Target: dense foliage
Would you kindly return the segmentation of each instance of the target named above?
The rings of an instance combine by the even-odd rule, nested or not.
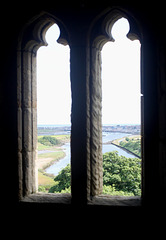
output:
[[[127,158],[123,156],[119,156],[117,152],[108,152],[103,155],[103,185],[108,187],[109,186],[114,187],[115,192],[116,191],[121,191],[124,193],[121,195],[127,195],[125,194],[132,195],[140,195],[141,193],[141,160],[137,158]]]
[[[140,157],[141,157],[141,143],[140,139],[135,139],[137,140],[129,139],[127,136],[125,140],[126,141],[122,141],[120,142],[120,146],[121,146],[125,148],[134,153]]]
[[[54,137],[48,136],[44,136],[40,138],[38,138],[38,142],[42,144],[47,146],[51,146],[58,145],[60,143],[59,140]]]
[[[103,154],[103,194],[118,195],[128,195],[126,196],[140,195],[141,193],[141,160],[137,158],[127,158],[123,156],[119,156],[117,152],[110,152]],[[51,188],[50,188],[49,192],[70,192],[71,173],[70,166],[71,165],[67,165],[59,174],[54,180],[56,185]]]

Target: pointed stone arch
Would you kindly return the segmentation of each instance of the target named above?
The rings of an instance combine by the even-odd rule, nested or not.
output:
[[[101,13],[101,15],[97,17],[96,18],[93,22],[90,29],[91,33],[90,32],[92,46],[99,48],[101,50],[104,44],[109,41],[114,41],[114,39],[111,33],[112,29],[113,26],[116,21],[123,17],[127,19],[129,23],[130,27],[129,34],[128,32],[127,36],[130,40],[134,40],[136,39],[140,41],[141,43],[142,37],[142,30],[140,25],[138,21],[129,13],[122,9],[114,8],[115,9],[108,10],[105,12]]]

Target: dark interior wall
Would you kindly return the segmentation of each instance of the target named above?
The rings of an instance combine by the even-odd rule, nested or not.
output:
[[[166,133],[166,108],[166,102],[165,97],[166,87],[165,70],[166,44],[164,38],[164,29],[165,25],[164,14],[164,1],[161,5],[157,2],[153,6],[153,2],[147,5],[142,1],[131,3],[124,3],[124,1],[104,1],[100,2],[90,1],[70,1],[56,2],[36,3],[28,1],[28,3],[19,3],[14,2],[10,7],[5,3],[3,4],[1,18],[1,54],[0,99],[1,118],[0,129],[1,143],[1,160],[2,184],[4,193],[3,202],[9,207],[23,209],[18,204],[17,200],[18,184],[18,171],[17,148],[17,49],[18,37],[23,27],[30,21],[43,11],[49,12],[65,23],[68,28],[73,34],[71,37],[76,37],[78,40],[80,35],[80,41],[82,41],[80,32],[84,32],[85,39],[88,38],[88,29],[93,20],[101,15],[100,14],[113,6],[121,7],[131,14],[138,20],[143,27],[146,48],[145,59],[149,59],[147,66],[148,72],[152,72],[144,87],[145,93],[147,99],[146,104],[145,120],[146,134],[144,145],[145,149],[145,154],[148,160],[145,166],[145,175],[147,187],[147,198],[149,202],[153,189],[155,189],[153,197],[150,205],[155,206],[155,201],[158,205],[160,203],[165,204],[164,195],[166,192]],[[45,210],[51,206],[44,205]],[[36,209],[35,205],[29,209]],[[61,206],[61,211],[64,209]]]

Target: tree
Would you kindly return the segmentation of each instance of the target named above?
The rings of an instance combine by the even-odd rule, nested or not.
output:
[[[121,191],[125,192],[132,193],[135,195],[140,195],[141,193],[141,160],[137,158],[127,158],[123,156],[119,156],[117,152],[115,150],[114,152],[110,152],[103,155],[103,184],[107,186],[114,186],[116,191]]]
[[[54,180],[56,183],[56,185],[50,188],[49,192],[52,193],[57,192],[61,192],[63,190],[68,189],[71,185],[71,171],[69,163],[65,168],[63,168],[59,174],[54,178]]]
[[[52,146],[57,145],[60,143],[59,140],[54,137],[48,136],[44,136],[40,138],[39,137],[38,142],[39,142],[44,145],[48,146]]]

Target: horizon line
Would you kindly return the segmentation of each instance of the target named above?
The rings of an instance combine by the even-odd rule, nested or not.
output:
[[[110,124],[106,123],[108,124],[102,124],[102,126],[109,126],[114,125],[112,126],[117,126],[120,125],[118,126],[123,125],[142,125],[139,123],[108,123]],[[37,126],[71,126],[71,123],[59,124],[51,124],[45,123],[47,124],[37,124]]]

